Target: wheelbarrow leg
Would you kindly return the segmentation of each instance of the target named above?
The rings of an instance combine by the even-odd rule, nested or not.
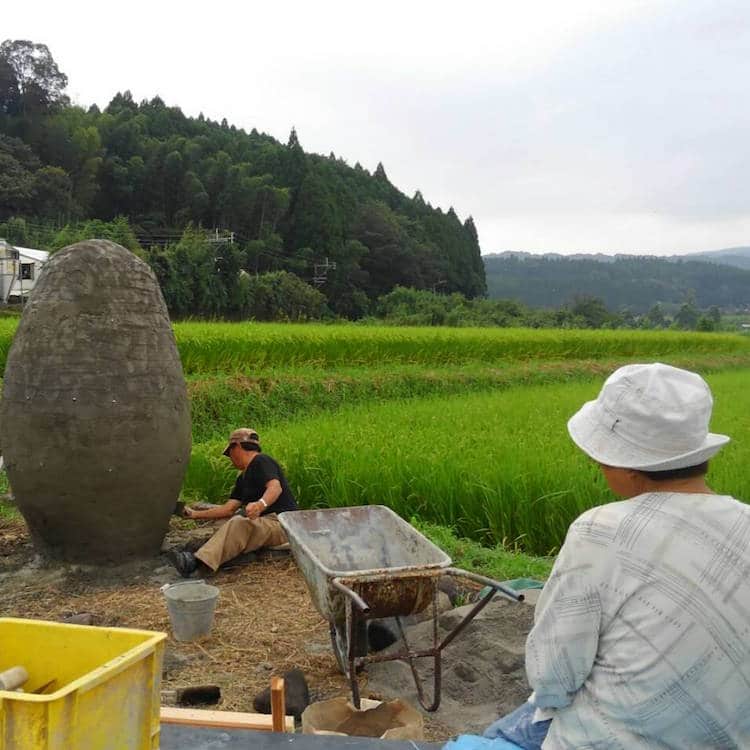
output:
[[[362,663],[366,662],[367,650],[367,637],[366,616],[371,609],[358,593],[347,586],[338,577],[331,580],[332,586],[345,594],[345,635],[346,647],[342,649],[338,637],[338,629],[335,624],[331,624],[332,644],[339,658],[339,664],[346,675],[349,679],[353,703],[356,708],[360,708],[360,700],[357,676],[357,659],[362,657]]]
[[[432,617],[433,625],[433,647],[431,651],[434,660],[433,669],[433,702],[428,705],[425,699],[422,681],[416,670],[415,658],[409,655],[410,649],[400,617],[396,617],[399,634],[404,644],[409,665],[412,673],[420,704],[427,711],[432,712],[438,710],[441,700],[442,667],[441,648],[438,644],[438,622],[437,601],[438,587],[436,578],[433,585]]]
[[[354,642],[356,641],[358,629],[357,627],[358,613],[354,611],[350,600],[347,599],[346,604],[347,661],[349,679],[353,705],[356,709],[360,709],[360,696],[355,664],[358,644]]]
[[[340,671],[343,675],[348,676],[349,669],[348,665],[349,659],[349,650],[348,646],[349,640],[347,628],[345,622],[340,625],[333,623],[329,623],[329,628],[331,643],[331,647]],[[355,626],[356,631],[355,638],[354,655],[360,659],[367,655],[367,630],[366,621],[359,619]],[[361,667],[361,663],[355,661],[355,666],[358,671]]]

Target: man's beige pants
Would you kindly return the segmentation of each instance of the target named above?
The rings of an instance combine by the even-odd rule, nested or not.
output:
[[[269,514],[252,520],[245,517],[235,516],[221,526],[215,534],[195,553],[195,557],[199,559],[215,572],[221,564],[241,554],[253,551],[265,547],[281,545],[288,541],[276,514]]]

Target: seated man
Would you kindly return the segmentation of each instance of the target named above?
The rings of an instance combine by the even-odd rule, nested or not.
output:
[[[750,748],[750,507],[734,498],[715,494],[705,483],[708,461],[730,438],[708,432],[713,400],[707,384],[696,374],[661,364],[624,366],[607,379],[597,399],[587,403],[569,420],[568,429],[573,441],[596,462],[613,493],[627,499],[588,510],[572,524],[539,600],[526,647],[526,670],[533,693],[526,705],[489,727],[484,736],[508,738],[525,748],[680,748]]]
[[[240,428],[231,433],[228,446],[223,452],[240,472],[229,500],[220,506],[204,510],[197,510],[189,507],[185,509],[185,517],[197,519],[230,518],[196,553],[173,549],[166,554],[182,577],[189,577],[202,563],[214,572],[221,564],[241,554],[262,548],[287,543],[287,538],[278,520],[278,514],[299,509],[281,468],[275,460],[262,452],[257,432],[248,428]],[[234,514],[244,505],[244,516]]]

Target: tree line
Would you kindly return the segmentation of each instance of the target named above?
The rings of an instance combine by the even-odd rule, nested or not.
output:
[[[95,220],[57,230],[16,218],[0,223],[0,235],[19,246],[42,245],[53,251],[90,237],[108,239],[126,247],[150,264],[160,284],[171,315],[176,318],[197,317],[270,321],[335,320],[339,317],[322,292],[292,273],[282,270],[251,274],[243,269],[254,261],[247,248],[227,241],[217,243],[205,231],[189,226],[180,237],[165,244],[143,248],[126,218],[120,217],[111,222]],[[592,328],[669,329],[711,331],[725,328],[719,306],[699,309],[692,294],[679,306],[652,305],[644,314],[626,308],[611,312],[600,297],[576,294],[573,299],[557,308],[537,308],[509,299],[468,298],[460,293],[443,294],[427,290],[399,286],[369,303],[369,313],[361,320],[396,325],[434,326],[481,326],[555,328]]]
[[[377,309],[377,317],[386,322],[398,325],[439,325],[456,326],[558,328],[571,329],[664,329],[708,331],[722,330],[723,323],[720,309],[716,305],[706,309],[699,309],[691,296],[670,315],[658,302],[645,313],[635,313],[627,308],[617,312],[610,311],[600,297],[585,295],[579,295],[556,309],[531,307],[514,300],[504,299],[467,299],[460,294],[440,295],[427,291],[399,287],[380,298]]]
[[[470,299],[486,294],[486,284],[477,231],[471,216],[462,222],[452,208],[445,212],[430,205],[418,191],[411,199],[392,185],[381,163],[372,174],[358,163],[352,167],[332,153],[327,156],[305,153],[293,128],[286,144],[253,129],[249,133],[226,122],[185,116],[178,107],[168,106],[158,97],[136,103],[128,91],[118,93],[104,110],[73,106],[65,94],[67,81],[46,46],[23,40],[7,40],[0,45],[0,222],[25,220],[25,233],[44,249],[53,249],[52,240],[62,232],[77,237],[92,219],[111,224],[125,216],[132,236],[157,271],[175,290],[168,293],[178,314],[210,315],[219,310],[242,310],[237,290],[226,291],[231,300],[211,298],[219,287],[228,286],[217,279],[237,273],[229,287],[251,285],[250,277],[283,272],[315,287],[329,310],[342,317],[359,318],[372,312],[377,299],[398,286],[460,294]],[[219,227],[232,242],[202,243],[205,228]]]

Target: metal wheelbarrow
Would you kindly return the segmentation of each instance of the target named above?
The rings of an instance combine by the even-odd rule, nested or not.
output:
[[[329,622],[332,647],[342,672],[349,678],[354,706],[360,707],[357,669],[364,664],[392,660],[402,660],[410,665],[421,706],[428,711],[438,710],[441,696],[441,653],[487,604],[497,592],[516,601],[523,601],[523,596],[495,581],[473,573],[451,567],[451,558],[385,505],[364,506],[288,512],[279,515],[279,521],[287,534],[295,560],[305,579],[316,609]],[[437,598],[439,579],[444,575],[467,579],[491,587],[459,624],[439,642]],[[403,648],[399,653],[367,655],[367,619],[395,617]],[[432,604],[433,638],[432,649],[410,650],[400,618],[425,611]],[[434,658],[433,700],[428,704],[415,663],[416,658]]]

